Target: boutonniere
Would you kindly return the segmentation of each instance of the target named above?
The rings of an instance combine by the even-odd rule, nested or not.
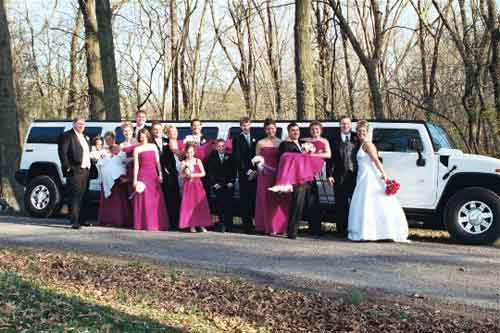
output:
[[[228,160],[229,158],[229,156],[225,155],[224,158],[224,160]]]
[[[256,139],[255,138],[251,138],[251,140],[254,144],[256,141]]]
[[[202,140],[201,138],[200,144],[204,144],[208,141],[207,140],[203,138]]]
[[[85,138],[87,141],[91,141],[90,140],[89,136],[85,136]]]

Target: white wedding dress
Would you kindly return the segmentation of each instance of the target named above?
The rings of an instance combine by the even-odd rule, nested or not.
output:
[[[385,185],[369,155],[363,149],[362,145],[357,154],[357,158],[358,168],[356,185],[350,205],[348,223],[348,239],[356,241],[387,240],[392,240],[398,242],[407,242],[408,232],[408,224],[402,208],[398,200],[395,195],[390,195],[385,194]]]

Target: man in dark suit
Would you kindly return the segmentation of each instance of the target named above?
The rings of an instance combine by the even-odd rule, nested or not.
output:
[[[236,172],[233,161],[232,156],[226,153],[225,141],[219,138],[216,142],[216,150],[212,153],[207,161],[207,174],[211,188],[215,194],[216,198],[216,203],[217,213],[221,222],[220,229],[221,232],[232,232],[233,222],[233,203],[234,185],[236,177]]]
[[[333,138],[331,143],[332,151],[332,158],[327,163],[327,175],[329,183],[334,186],[336,223],[337,233],[343,237],[347,236],[348,217],[350,201],[355,187],[357,163],[356,161],[357,145],[357,134],[351,131],[352,127],[351,120],[347,115],[340,118],[340,131],[339,135]]]
[[[317,236],[321,234],[321,220],[318,189],[315,180],[293,186],[293,194],[288,219],[288,238],[295,239],[297,236],[299,224],[305,212],[307,216],[309,224],[309,233],[312,235]],[[293,122],[287,126],[288,135],[288,139],[282,142],[279,147],[279,155],[280,157],[287,152],[302,154],[302,148],[299,140],[300,134],[300,129],[297,123]]]
[[[180,197],[178,179],[178,173],[174,154],[169,147],[169,139],[163,136],[163,128],[161,123],[156,121],[152,123],[151,133],[152,133],[153,142],[157,147],[159,154],[163,180],[162,187],[166,204],[169,219],[170,229],[174,230],[178,229],[179,214],[180,208]]]
[[[136,121],[134,126],[133,135],[136,140],[137,140],[138,132],[143,128],[145,128],[149,130],[150,131],[151,129],[152,128],[146,125],[147,120],[147,116],[146,112],[142,110],[138,110],[136,113]]]
[[[253,224],[252,219],[254,215],[256,191],[256,172],[252,167],[251,159],[255,157],[256,147],[256,138],[251,133],[251,120],[247,117],[243,117],[240,121],[240,127],[242,131],[240,134],[233,138],[233,156],[238,176],[240,197],[240,214],[242,219],[245,232],[251,233],[253,229]]]
[[[88,210],[82,208],[84,201],[85,194],[87,193],[89,182],[89,173],[92,166],[90,156],[90,143],[89,138],[84,135],[85,125],[86,127],[85,118],[79,116],[74,118],[72,129],[63,133],[59,139],[58,146],[58,153],[61,164],[62,171],[67,180],[67,192],[70,199],[70,220],[72,228],[79,229],[85,221],[85,212]]]

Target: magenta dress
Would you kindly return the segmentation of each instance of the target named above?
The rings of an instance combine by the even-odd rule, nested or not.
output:
[[[112,195],[106,199],[101,185],[99,210],[98,211],[98,220],[100,225],[119,227],[131,227],[133,219],[131,206],[128,197],[128,183],[120,183],[119,178],[112,187]]]
[[[195,178],[190,180],[184,180],[183,184],[181,208],[180,213],[179,228],[181,229],[193,227],[207,227],[213,225],[212,217],[210,211],[206,194],[203,184],[200,178]],[[200,172],[198,165],[194,165],[194,173]]]
[[[150,150],[148,151],[140,152],[138,156],[139,162],[139,167],[137,180],[145,183],[145,190],[141,193],[134,192],[133,197],[134,229],[139,230],[159,231],[168,229],[168,216],[163,193],[157,171],[155,151]]]
[[[257,175],[257,182],[255,216],[255,229],[257,232],[269,234],[271,233],[280,234],[286,233],[288,222],[288,213],[292,196],[288,192],[287,194],[273,193],[267,189],[275,185],[276,175],[279,159],[278,147],[263,147],[260,151],[260,155],[264,158],[265,162],[264,170]]]
[[[287,152],[282,155],[280,159],[276,179],[276,185],[297,185],[312,181],[315,177],[323,168],[324,164],[324,160],[317,157],[313,157],[308,154],[295,153]]]

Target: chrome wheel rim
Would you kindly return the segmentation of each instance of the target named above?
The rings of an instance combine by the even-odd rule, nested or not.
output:
[[[462,205],[458,212],[458,221],[461,228],[467,233],[476,235],[481,234],[487,231],[493,224],[494,220],[493,211],[488,205],[483,202],[479,201],[469,201]]]
[[[46,208],[49,204],[50,202],[50,192],[48,188],[44,185],[36,185],[38,186],[34,187],[31,193],[30,197],[30,201],[33,207],[37,209],[38,210],[42,210]]]

